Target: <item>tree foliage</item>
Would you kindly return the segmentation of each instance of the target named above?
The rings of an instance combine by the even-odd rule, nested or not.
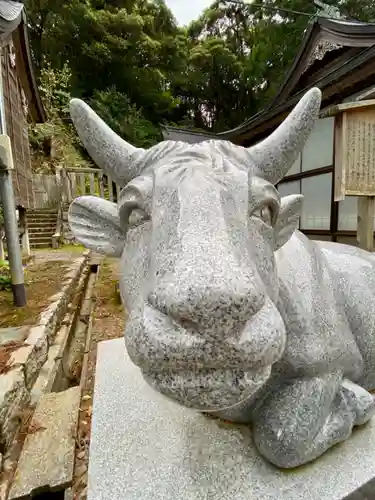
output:
[[[162,139],[160,128],[155,125],[144,117],[141,110],[137,109],[126,94],[118,92],[114,86],[113,88],[103,91],[95,91],[90,102],[91,106],[116,133],[125,138],[135,146],[147,148],[158,142]]]
[[[160,140],[160,125],[168,123],[217,132],[227,130],[236,126],[263,108],[275,94],[296,54],[308,24],[318,11],[312,0],[259,0],[254,4],[217,0],[196,20],[187,27],[179,27],[164,0],[73,0],[58,2],[54,0],[26,0],[33,54],[46,106],[56,126],[56,120],[66,128],[66,105],[70,95],[84,99],[123,137],[136,145],[146,147]],[[344,15],[366,21],[375,20],[375,3],[371,0],[325,0],[338,6]]]
[[[91,162],[74,130],[69,117],[69,102],[71,98],[71,72],[68,62],[65,62],[61,70],[52,68],[48,61],[40,71],[39,88],[44,105],[49,118],[47,122],[30,126],[29,135],[31,148],[33,169],[37,172],[48,171],[57,166],[67,167],[72,166],[91,166]]]

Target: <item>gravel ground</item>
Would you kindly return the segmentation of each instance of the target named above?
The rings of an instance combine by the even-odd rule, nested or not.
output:
[[[37,264],[48,261],[70,261],[82,255],[85,250],[85,248],[79,245],[75,246],[70,244],[69,246],[65,246],[55,250],[51,248],[32,250],[32,254],[35,256],[33,260]]]
[[[40,250],[33,252],[33,255],[26,265],[24,274],[26,290],[27,302],[26,307],[20,308],[16,308],[13,304],[13,296],[10,290],[0,290],[0,328],[4,328],[35,324],[41,311],[48,306],[49,300],[52,296],[61,290],[62,286],[67,270],[74,260],[82,256],[84,249],[79,246],[68,246],[57,250],[47,249]]]

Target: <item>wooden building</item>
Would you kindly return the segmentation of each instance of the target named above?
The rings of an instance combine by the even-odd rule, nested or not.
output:
[[[34,206],[28,132],[28,124],[44,122],[47,118],[40,97],[34,74],[25,13],[21,12],[19,22],[16,28],[11,31],[7,31],[6,21],[0,15],[0,56],[1,60],[0,69],[0,116],[1,132],[10,136],[12,146],[14,167],[13,178],[13,184],[16,206],[28,209]]]
[[[267,137],[285,118],[308,89],[316,86],[321,89],[323,96],[321,118],[317,123],[302,153],[278,187],[282,195],[301,193],[305,196],[300,224],[300,229],[310,237],[316,239],[324,239],[356,244],[357,214],[357,197],[346,197],[344,201],[334,202],[334,118],[325,118],[326,110],[332,106],[341,103],[375,98],[375,25],[351,20],[317,17],[309,24],[299,51],[279,91],[268,107],[238,127],[225,133],[216,135],[215,138],[229,140],[236,144],[248,147]],[[185,140],[185,134],[190,131],[166,127],[163,132],[165,139],[178,140]],[[196,134],[196,142],[206,139],[213,139],[210,135]],[[191,134],[190,140],[185,142],[193,142]]]

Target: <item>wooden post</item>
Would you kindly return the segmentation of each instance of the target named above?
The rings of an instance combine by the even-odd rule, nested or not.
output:
[[[77,191],[76,174],[73,172],[68,172],[67,175],[70,181],[71,187],[72,200],[73,198],[74,200],[77,196]]]
[[[22,229],[22,254],[28,256],[30,255],[30,247],[28,229],[26,210],[20,206],[19,211],[19,219],[20,225]]]
[[[105,198],[104,191],[104,185],[103,176],[103,172],[100,172],[99,175],[99,196],[104,199]]]
[[[357,238],[360,249],[361,248],[368,251],[373,251],[373,232],[375,201],[375,196],[358,196],[358,215]]]
[[[90,192],[89,194],[93,196],[95,195],[95,177],[93,173],[92,173],[90,174],[89,175],[90,188]]]
[[[60,198],[63,203],[66,202],[66,195],[64,187],[63,175],[63,171],[62,167],[56,167],[55,171],[57,190],[58,188]]]
[[[116,202],[118,203],[119,201],[121,189],[121,186],[117,183],[115,184],[116,188]]]
[[[73,199],[71,185],[69,175],[64,169],[62,169],[62,173],[63,183],[65,188],[66,194],[66,199],[69,204]]]
[[[114,201],[113,190],[113,182],[111,177],[109,176],[107,176],[108,183],[109,199],[112,203]]]
[[[0,261],[4,261],[5,259],[5,255],[4,240],[5,234],[3,229],[1,227],[0,230]]]
[[[86,194],[85,177],[85,173],[83,173],[79,175],[80,185],[81,196],[84,196]]]

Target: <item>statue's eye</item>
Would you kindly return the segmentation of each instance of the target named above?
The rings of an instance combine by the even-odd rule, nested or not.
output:
[[[264,205],[259,206],[258,208],[253,211],[252,215],[257,217],[261,219],[264,223],[270,226],[274,225],[277,213],[277,212],[273,206],[264,204]]]
[[[271,208],[267,206],[265,206],[260,209],[260,218],[266,223],[270,225],[272,224],[272,215]]]
[[[128,227],[131,228],[135,227],[150,219],[149,215],[143,210],[141,209],[133,209],[130,214],[129,216],[128,223]]]

